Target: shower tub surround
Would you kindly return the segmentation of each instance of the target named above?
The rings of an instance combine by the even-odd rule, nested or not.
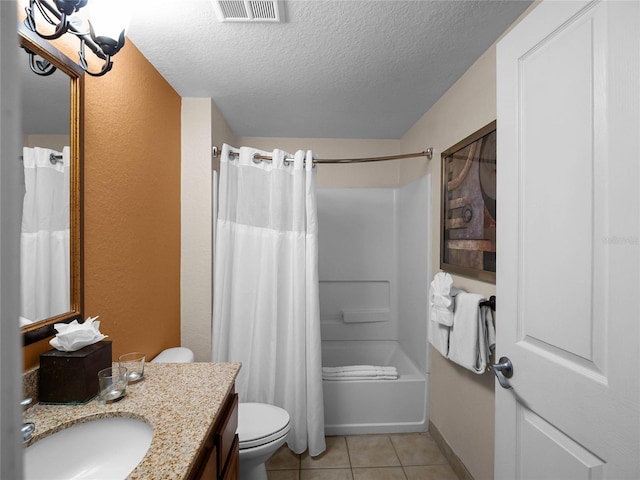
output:
[[[320,307],[323,367],[337,367],[354,365],[392,366],[398,369],[398,380],[324,380],[325,434],[332,435],[419,432],[427,431],[429,374],[427,332],[427,296],[430,279],[430,220],[431,176],[426,176],[400,188],[318,189]]]
[[[325,417],[325,435],[351,435],[377,433],[421,432],[427,430],[427,377],[402,350],[397,341],[322,341],[323,366],[330,367],[349,365],[395,366],[398,371],[398,380],[323,380],[323,386]]]

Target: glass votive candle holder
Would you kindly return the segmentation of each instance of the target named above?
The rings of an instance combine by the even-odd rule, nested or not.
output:
[[[119,356],[119,365],[127,369],[127,373],[128,383],[132,384],[142,380],[144,375],[145,354],[140,352],[133,352],[125,354]]]
[[[119,366],[108,367],[98,372],[99,392],[99,399],[102,404],[112,403],[119,400],[125,396],[127,383],[127,368]]]

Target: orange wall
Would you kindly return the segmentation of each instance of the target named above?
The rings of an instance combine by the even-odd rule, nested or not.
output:
[[[115,56],[113,69],[103,77],[87,77],[85,82],[84,155],[84,316],[100,316],[100,329],[112,342],[114,358],[129,351],[143,351],[150,359],[163,349],[180,345],[180,136],[181,98],[131,42],[127,41],[125,47]],[[47,339],[24,349],[25,369],[37,365],[40,353],[50,349]]]

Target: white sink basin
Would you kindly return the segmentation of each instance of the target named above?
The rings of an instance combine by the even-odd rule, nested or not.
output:
[[[153,434],[152,426],[141,420],[123,417],[110,417],[73,425],[41,440],[26,448],[24,458],[24,480],[37,480],[71,479],[76,480],[89,479],[93,480],[104,479],[125,479],[143,458],[150,446]]]

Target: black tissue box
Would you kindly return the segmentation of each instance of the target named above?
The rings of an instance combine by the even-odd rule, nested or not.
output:
[[[73,352],[65,352],[54,349],[40,354],[39,383],[39,401],[43,403],[64,404],[79,404],[86,403],[98,393],[99,387],[97,373],[101,370],[112,366],[112,341],[101,341]]]

